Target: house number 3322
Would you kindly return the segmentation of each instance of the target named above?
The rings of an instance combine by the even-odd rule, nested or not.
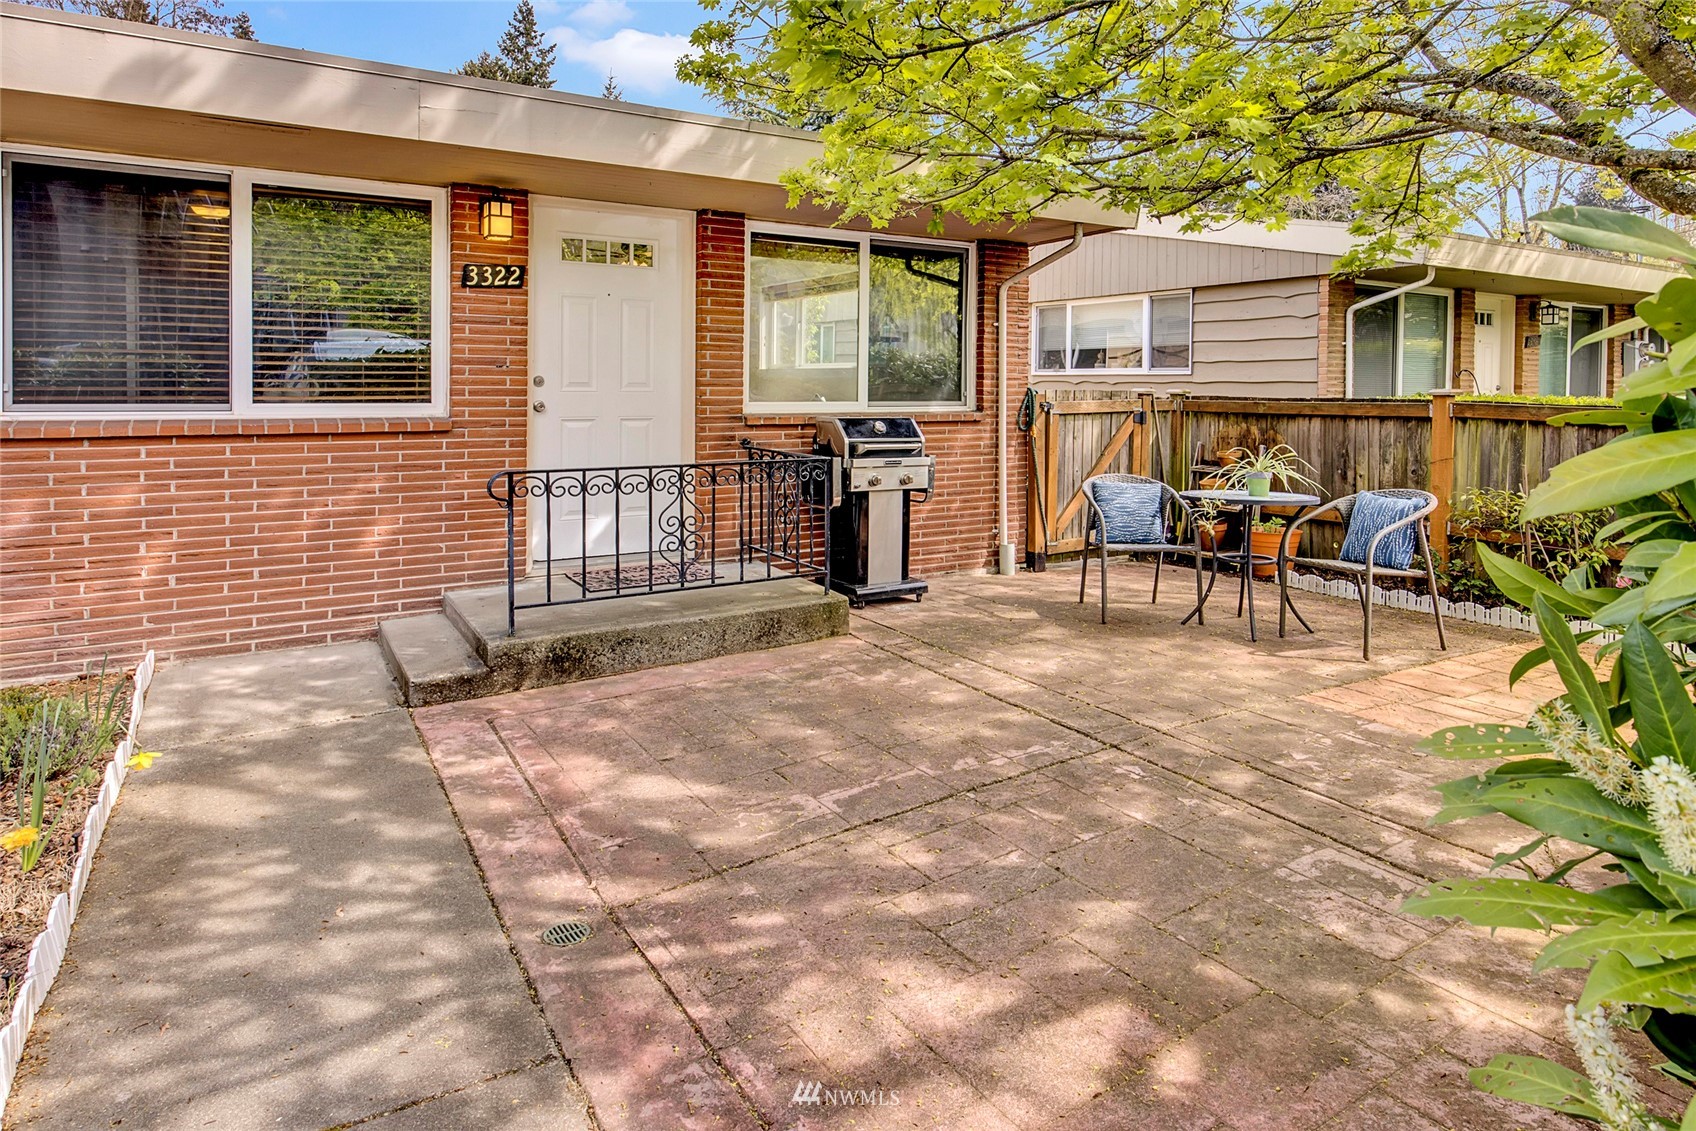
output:
[[[462,265],[460,285],[466,288],[522,288],[525,284],[526,268],[522,265],[488,264],[467,263]]]

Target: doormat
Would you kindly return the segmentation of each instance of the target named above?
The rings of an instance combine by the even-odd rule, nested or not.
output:
[[[606,568],[569,572],[564,575],[587,592],[602,592],[612,590],[640,590],[670,587],[713,580],[717,575],[708,563],[691,561],[683,564],[665,562],[643,563],[615,568]]]

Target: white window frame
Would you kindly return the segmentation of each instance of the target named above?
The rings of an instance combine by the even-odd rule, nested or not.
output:
[[[1567,344],[1562,389],[1559,393],[1541,394],[1539,373],[1539,395],[1574,396],[1571,390],[1571,364],[1574,356],[1573,313],[1578,308],[1601,311],[1602,317],[1602,329],[1612,325],[1611,308],[1603,304],[1568,301],[1554,301],[1546,303],[1566,310],[1567,317]],[[1606,398],[1609,379],[1608,369],[1610,360],[1608,341],[1593,343],[1599,352],[1602,367],[1601,378],[1602,389],[1600,395]]]
[[[910,237],[807,226],[750,222],[746,227],[743,253],[745,304],[743,325],[747,345],[743,352],[743,410],[750,415],[810,414],[825,411],[897,411],[912,415],[974,411],[976,402],[977,290],[976,246],[969,242]],[[772,402],[752,399],[752,358],[760,346],[755,323],[755,299],[752,283],[752,243],[761,236],[829,242],[840,245],[857,245],[859,250],[859,291],[856,368],[858,397],[856,401]],[[961,400],[946,402],[869,402],[869,306],[871,245],[878,245],[963,251],[963,321],[960,337],[962,373]]]
[[[1430,286],[1411,289],[1396,296],[1393,301],[1396,313],[1394,359],[1390,396],[1397,397],[1405,395],[1402,390],[1405,329],[1404,300],[1407,294],[1433,294],[1445,296],[1448,301],[1447,333],[1443,340],[1444,348],[1441,372],[1446,376],[1445,384],[1452,382],[1455,344],[1455,321],[1457,313],[1456,291],[1452,288]],[[1397,284],[1362,279],[1361,283],[1379,292],[1397,289]],[[1359,315],[1355,310],[1348,317]]]
[[[252,167],[179,162],[116,154],[33,146],[2,146],[0,158],[135,173],[195,174],[229,179],[231,203],[230,350],[230,402],[228,406],[148,404],[144,405],[13,405],[12,400],[12,183],[8,176],[0,186],[0,360],[1,419],[98,418],[232,419],[413,417],[444,418],[449,414],[448,389],[451,370],[450,199],[447,188],[298,173]],[[431,395],[428,402],[319,402],[275,404],[254,403],[252,385],[252,201],[255,186],[342,193],[424,202],[431,205]]]
[[[1032,372],[1048,376],[1088,378],[1103,375],[1189,375],[1194,371],[1194,289],[1178,289],[1033,304],[1031,320],[1031,344]],[[1142,300],[1142,367],[1080,368],[1071,365],[1058,369],[1039,368],[1041,353],[1038,336],[1039,310],[1064,308],[1066,312],[1065,327],[1065,351],[1069,363],[1076,359],[1072,336],[1074,307]],[[1188,304],[1189,348],[1191,361],[1189,366],[1156,368],[1148,364],[1153,355],[1152,333],[1153,327],[1152,305],[1156,298],[1185,297]]]

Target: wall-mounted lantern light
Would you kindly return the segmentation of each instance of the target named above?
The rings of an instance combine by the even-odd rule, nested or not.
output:
[[[507,242],[512,240],[514,232],[514,211],[512,202],[496,191],[493,195],[482,198],[480,205],[480,234],[484,240],[492,242]]]
[[[1538,308],[1538,319],[1541,324],[1547,326],[1553,326],[1559,323],[1563,308],[1552,302],[1543,301]]]

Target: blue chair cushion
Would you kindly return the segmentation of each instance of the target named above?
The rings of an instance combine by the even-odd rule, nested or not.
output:
[[[1156,545],[1166,543],[1162,491],[1158,484],[1106,482],[1092,485],[1092,502],[1101,513],[1105,526],[1105,539],[1108,544]]]
[[[1341,560],[1365,564],[1370,543],[1381,530],[1412,515],[1424,505],[1421,499],[1397,497],[1369,491],[1357,495],[1339,556]],[[1416,524],[1410,524],[1385,536],[1376,549],[1373,566],[1405,570],[1411,567],[1416,548]]]

